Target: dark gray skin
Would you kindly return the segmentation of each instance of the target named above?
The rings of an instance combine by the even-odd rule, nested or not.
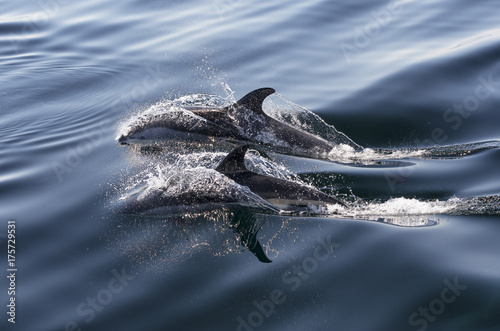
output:
[[[174,197],[168,197],[158,196],[149,198],[146,200],[138,200],[134,198],[130,198],[126,203],[120,203],[118,207],[118,212],[124,214],[154,214],[155,209],[160,209],[164,207],[188,206],[193,205],[207,205],[217,203],[234,203],[238,201],[232,199],[222,200],[224,199],[217,200],[211,199],[207,197],[201,196],[192,190],[191,192],[184,193]]]
[[[261,132],[265,131],[269,132],[277,138],[273,143],[294,149],[299,149],[305,152],[316,154],[328,153],[332,149],[332,145],[323,139],[279,121],[265,114],[262,108],[262,104],[266,97],[276,92],[271,88],[260,88],[249,93],[232,105],[217,111],[202,109],[188,109],[197,115],[206,119],[216,124],[222,128],[229,129],[236,136],[238,132],[242,139],[258,143],[264,143],[257,138]],[[245,111],[245,109],[253,112],[253,118],[247,120],[241,113]],[[235,118],[237,119],[241,117],[240,123],[235,123]],[[242,130],[246,134],[241,134]]]
[[[193,125],[193,123],[189,123],[181,122],[174,118],[162,117],[154,118],[151,121],[137,127],[126,135],[122,135],[116,140],[123,145],[135,140],[152,139],[163,139],[175,137],[177,138],[182,137],[190,139],[198,139],[202,137],[206,139],[209,137],[216,137],[240,140],[246,140],[238,132],[237,128],[227,125],[224,127],[210,121],[201,125]],[[197,110],[201,110],[198,108],[185,107],[194,113]],[[204,112],[211,113],[208,108],[203,110]],[[216,109],[213,113],[218,113]]]
[[[122,136],[117,139],[121,143],[126,143],[128,139],[142,139],[144,130],[155,128],[164,128],[185,133],[189,136],[199,135],[232,139],[280,147],[288,148],[300,154],[320,156],[331,151],[333,146],[327,141],[323,139],[279,121],[265,114],[262,108],[262,104],[266,97],[276,92],[271,88],[260,88],[249,93],[232,105],[227,107],[218,109],[193,107],[184,108],[209,121],[205,125],[197,127],[190,124],[178,123],[174,120],[166,118],[152,122],[135,130],[127,136]],[[268,136],[268,140],[264,142],[262,136]]]
[[[249,147],[247,144],[236,148],[228,154],[224,160],[219,165],[216,170],[230,178],[240,185],[246,186],[253,192],[269,202],[280,206],[301,207],[306,207],[311,204],[315,205],[330,204],[338,204],[345,206],[343,202],[316,189],[304,186],[297,183],[264,175],[259,174],[249,171],[244,164],[244,157]]]

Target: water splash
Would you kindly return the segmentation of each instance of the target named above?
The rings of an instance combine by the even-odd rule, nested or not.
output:
[[[334,146],[328,154],[327,158],[330,160],[341,163],[349,163],[369,165],[376,164],[380,161],[385,160],[394,160],[410,158],[417,158],[425,155],[425,150],[411,149],[387,150],[389,149],[377,149],[365,148],[359,151],[348,145],[344,144],[339,144],[341,145]]]
[[[356,143],[343,133],[339,131],[332,125],[328,124],[316,114],[305,108],[296,104],[277,93],[270,96],[264,101],[263,108],[268,115],[280,121],[305,131],[318,137],[322,138],[331,143],[333,149],[323,158],[341,163],[352,164],[360,164],[369,165],[377,163],[377,161],[391,159],[401,159],[419,157],[425,155],[425,150],[412,148],[404,149],[378,149],[364,148]]]
[[[418,227],[435,225],[439,222],[436,215],[446,214],[455,208],[457,200],[453,199],[442,201],[437,200],[431,201],[424,201],[401,197],[397,198],[392,198],[384,202],[376,201],[364,201],[358,198],[353,202],[348,202],[347,207],[335,205],[327,205],[314,210],[318,215],[331,216],[342,219],[352,219],[373,221],[408,227]]]
[[[351,202],[347,202],[348,206],[344,207],[339,205],[327,205],[313,210],[319,215],[328,216],[332,216],[343,219],[353,219],[373,221],[408,227],[412,227],[431,226],[439,223],[439,218],[446,217],[446,215],[500,215],[500,196],[487,196],[485,197],[462,198],[454,197],[447,200],[422,200],[401,197],[393,198],[383,202],[377,200],[373,201],[364,201],[358,198]]]
[[[294,103],[277,93],[276,93],[266,98],[263,104],[263,109],[265,113],[277,120],[303,130],[311,134],[324,139],[334,145],[346,145],[357,151],[361,151],[363,148],[348,137],[343,133],[336,130],[334,126],[327,123],[317,115],[309,110]]]
[[[165,108],[170,106],[181,107],[195,107],[218,108],[222,108],[231,104],[232,104],[232,93],[226,98],[222,98],[221,96],[210,94],[189,94],[191,95],[182,96],[173,100],[165,100],[160,103]]]
[[[496,195],[491,196],[475,197],[463,198],[457,199],[455,207],[450,211],[450,215],[500,215],[500,196]]]

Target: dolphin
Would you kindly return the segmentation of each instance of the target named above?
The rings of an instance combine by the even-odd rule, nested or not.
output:
[[[259,174],[249,171],[244,164],[244,157],[250,145],[244,145],[236,148],[229,153],[217,167],[216,170],[243,186],[247,187],[253,192],[274,205],[282,209],[294,209],[298,207],[307,207],[310,205],[318,206],[328,204],[337,204],[347,206],[339,200],[316,189],[290,181]]]
[[[183,107],[192,113],[191,121],[179,120],[175,118],[158,116],[146,123],[142,123],[131,129],[117,138],[118,142],[123,143],[132,138],[146,139],[149,137],[143,133],[147,129],[165,128],[186,134],[192,137],[206,136],[217,137],[287,148],[298,154],[309,155],[322,155],[331,151],[334,146],[326,140],[277,120],[264,113],[261,105],[267,97],[276,91],[268,87],[255,90],[247,94],[235,103],[223,108]]]

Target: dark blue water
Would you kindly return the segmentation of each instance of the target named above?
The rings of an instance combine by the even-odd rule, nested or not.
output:
[[[261,3],[236,0],[192,1],[91,1],[44,0],[0,3],[0,254],[2,271],[0,325],[5,330],[500,330],[500,266],[499,262],[500,204],[500,31],[497,26],[500,8],[495,1],[365,1],[361,3],[322,1],[280,1]],[[279,94],[265,110],[300,127],[296,104],[313,112],[365,149],[358,153],[341,144],[324,160],[281,154],[249,155],[249,162],[257,169],[310,184],[347,202],[348,208],[331,208],[298,215],[277,213],[236,185],[237,202],[207,206],[183,206],[146,215],[117,213],[115,206],[134,198],[134,190],[151,191],[198,185],[208,193],[229,188],[212,179],[213,169],[230,149],[227,145],[182,142],[152,147],[145,144],[122,146],[114,141],[124,124],[179,97],[205,92],[230,101],[264,85],[275,88]],[[15,294],[9,294],[7,243],[8,221],[15,222]],[[241,244],[241,232],[258,229],[257,237],[272,263],[262,263]],[[8,321],[9,301],[15,297],[15,324]],[[326,136],[330,127],[322,126],[315,134]],[[217,184],[213,187],[202,184],[207,179]]]

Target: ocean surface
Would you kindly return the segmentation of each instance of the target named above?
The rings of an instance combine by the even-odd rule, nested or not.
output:
[[[9,330],[477,330],[500,330],[500,7],[497,1],[446,0],[442,1],[277,1],[265,2],[234,0],[192,1],[98,1],[39,0],[0,2],[0,262],[0,330]],[[277,89],[264,103],[264,111],[275,118],[330,141],[335,148],[322,159],[278,151],[253,149],[246,155],[247,166],[259,172],[313,186],[346,202],[347,207],[329,206],[293,213],[280,211],[250,191],[212,170],[236,144],[216,139],[199,143],[181,138],[120,144],[116,139],[129,126],[191,103],[204,106],[229,104],[261,86]],[[200,204],[152,209],[149,213],[122,212],[134,199],[190,191],[209,202]],[[248,237],[257,239],[271,263],[262,263],[248,248]]]

